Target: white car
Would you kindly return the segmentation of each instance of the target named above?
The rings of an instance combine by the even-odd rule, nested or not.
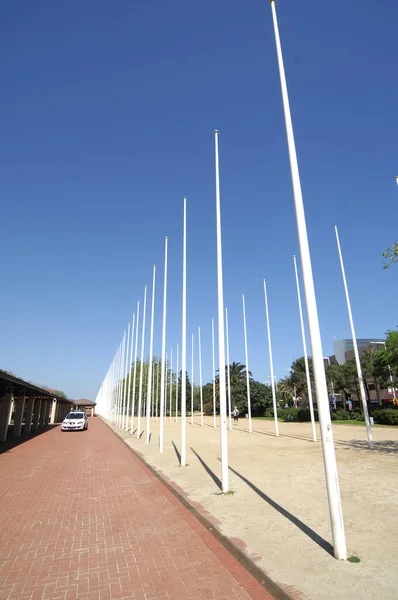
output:
[[[86,415],[84,411],[71,411],[65,418],[61,425],[61,431],[82,430],[88,430],[88,420]]]

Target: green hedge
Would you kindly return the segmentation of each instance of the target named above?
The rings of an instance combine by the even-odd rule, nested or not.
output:
[[[390,408],[388,409],[375,409],[371,412],[371,416],[373,416],[375,423],[383,424],[388,425],[398,425],[398,408]]]

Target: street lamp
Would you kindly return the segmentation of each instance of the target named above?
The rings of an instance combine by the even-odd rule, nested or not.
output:
[[[397,184],[398,187],[398,176],[395,176],[395,180]]]

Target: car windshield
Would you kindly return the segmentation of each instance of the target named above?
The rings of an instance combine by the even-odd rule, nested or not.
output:
[[[70,420],[75,419],[82,419],[84,418],[84,414],[81,412],[72,412],[68,414],[66,418]]]

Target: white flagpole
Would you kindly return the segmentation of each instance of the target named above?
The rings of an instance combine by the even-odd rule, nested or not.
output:
[[[212,317],[212,358],[213,380],[213,427],[216,428],[216,388],[215,379],[216,375],[215,368],[215,341],[214,324],[214,320]]]
[[[134,417],[135,411],[136,376],[137,370],[137,355],[138,345],[139,325],[140,307],[140,303],[138,300],[137,306],[136,329],[135,341],[134,358],[134,370],[133,379],[132,402],[132,409],[131,424],[130,433],[133,434]]]
[[[365,419],[368,443],[370,450],[374,447],[370,422],[367,404],[365,386],[359,354],[356,335],[351,306],[343,259],[340,244],[339,236],[337,227],[335,225],[335,231],[338,250],[345,293],[348,313],[353,344],[354,353],[358,375],[358,379],[362,406]]]
[[[218,291],[218,340],[219,362],[219,386],[220,408],[220,434],[221,456],[221,475],[222,491],[226,493],[229,489],[228,454],[227,425],[226,420],[226,389],[225,366],[225,340],[224,317],[223,282],[222,253],[221,224],[220,189],[219,176],[219,160],[218,143],[219,133],[216,129],[214,133],[215,139],[215,167],[216,189],[216,210],[217,232],[217,257]]]
[[[278,438],[279,434],[279,429],[277,409],[276,389],[273,362],[272,346],[269,315],[268,302],[267,290],[265,278],[263,282],[264,288],[265,309],[266,315],[266,319],[268,339],[269,358],[270,366],[271,379],[271,383],[273,402],[274,415],[275,429],[275,434]]]
[[[122,417],[121,426],[123,430],[125,427],[125,417],[127,397],[127,373],[129,358],[130,336],[130,321],[128,324],[128,329],[126,345],[125,358],[125,363],[124,374],[123,387],[124,385],[123,394]]]
[[[168,370],[168,353],[166,353],[165,375],[165,408],[164,417],[166,420],[167,416],[167,408],[168,390],[168,375],[169,377]]]
[[[156,271],[156,267],[154,264],[153,269],[152,298],[151,313],[150,343],[149,356],[148,372],[147,393],[146,420],[146,444],[149,444],[150,440],[150,424],[151,410],[152,380],[153,358],[153,347],[154,325],[154,316],[155,294]]]
[[[335,558],[343,560],[347,559],[347,553],[338,477],[329,406],[329,402],[322,347],[311,261],[301,187],[287,87],[275,5],[275,0],[270,0],[275,36],[284,111],[290,162],[295,206],[300,250],[310,338],[311,342],[314,373],[324,461],[331,525]]]
[[[119,390],[118,413],[119,417],[118,420],[118,426],[121,427],[122,416],[122,412],[123,390],[123,380],[124,366],[125,358],[126,336],[126,330],[124,332],[122,343],[122,351],[119,372]]]
[[[191,361],[191,425],[195,424],[194,423],[194,334],[192,334],[192,340]]]
[[[179,386],[179,346],[177,343],[176,356],[176,424],[178,421],[178,406]]]
[[[146,317],[146,308],[147,290],[147,286],[145,286],[144,291],[143,317],[142,324],[141,350],[140,378],[139,387],[138,408],[137,431],[137,438],[140,439],[141,431],[141,425],[142,403],[143,379],[144,359],[145,339]]]
[[[201,426],[205,425],[204,424],[203,403],[203,392],[202,371],[202,360],[201,339],[201,334],[200,327],[198,327],[198,340],[199,362],[199,375],[200,395],[201,417]]]
[[[167,306],[167,279],[168,257],[168,239],[166,235],[165,242],[164,278],[163,305],[162,343],[161,372],[160,409],[160,419],[159,442],[159,452],[162,453],[164,449],[164,423],[165,401],[165,359],[166,337],[166,328]]]
[[[131,341],[130,348],[129,367],[128,389],[127,398],[126,420],[125,429],[127,432],[128,428],[128,423],[130,406],[131,394],[131,386],[132,368],[133,346],[134,342],[135,320],[135,313],[133,313],[132,325],[131,330]]]
[[[245,301],[244,294],[242,294],[243,317],[244,329],[245,356],[246,364],[246,376],[247,398],[248,405],[249,427],[249,432],[252,433],[251,405],[250,388],[249,362],[248,354],[247,333],[246,316]]]
[[[173,367],[173,359],[172,348],[170,351],[170,374],[169,383],[170,387],[169,394],[169,421],[173,420],[172,419],[172,393],[173,373],[172,369]]]
[[[304,358],[308,392],[308,396],[312,428],[313,440],[315,443],[317,440],[313,403],[311,382],[308,358],[304,324],[302,308],[300,287],[297,267],[296,256],[293,256],[295,272],[298,301],[303,346]]]
[[[228,396],[229,418],[229,429],[232,430],[232,414],[231,397],[230,374],[230,365],[229,342],[229,329],[228,314],[228,310],[229,309],[225,308],[226,335],[226,339],[227,361],[227,372],[228,392]]]
[[[186,466],[186,198],[184,197],[183,248],[183,279],[182,302],[182,352],[182,361],[181,376],[182,380],[181,399],[181,458],[180,460],[181,466]]]
[[[158,417],[158,409],[159,389],[159,372],[160,362],[158,359],[157,363],[156,376],[156,401],[155,414],[156,420]]]

